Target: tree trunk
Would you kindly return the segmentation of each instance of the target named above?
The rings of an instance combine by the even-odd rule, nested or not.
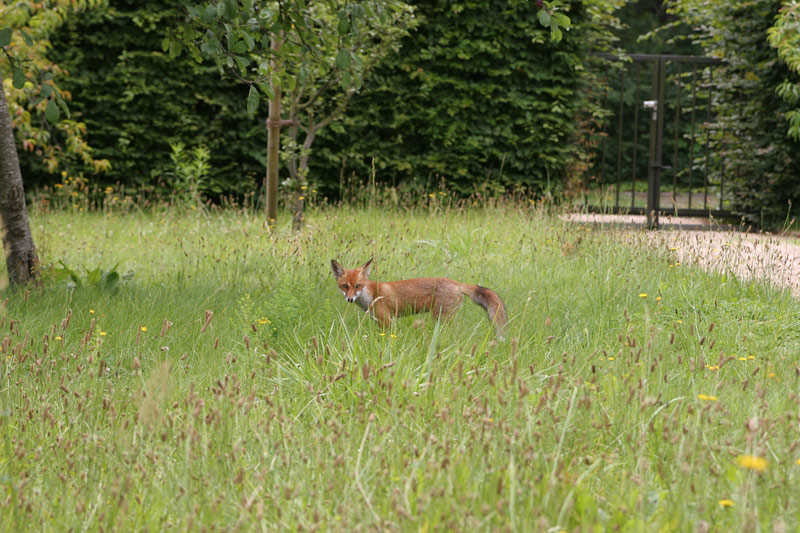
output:
[[[266,192],[266,211],[268,223],[272,224],[277,220],[278,208],[279,155],[280,141],[281,111],[281,86],[276,75],[272,76],[271,87],[274,95],[269,104],[269,113],[267,121],[268,131],[267,161]],[[282,33],[272,34],[271,41],[271,51],[275,54],[280,50],[282,43]],[[273,73],[277,72],[278,66],[277,58],[274,54],[270,60]]]
[[[35,277],[38,260],[29,225],[21,172],[13,133],[8,105],[3,89],[2,75],[0,72],[0,220],[9,281],[11,285],[29,282]]]

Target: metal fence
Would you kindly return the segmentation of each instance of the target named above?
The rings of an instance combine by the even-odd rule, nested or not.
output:
[[[722,62],[716,58],[674,55],[631,54],[623,57],[601,54],[602,68],[598,89],[604,111],[600,134],[594,143],[592,162],[589,171],[588,187],[584,195],[584,204],[590,211],[639,214],[646,214],[648,227],[658,227],[658,215],[667,213],[679,216],[728,216],[731,196],[726,183],[723,128],[716,122],[714,108],[723,96],[714,75],[715,68]]]

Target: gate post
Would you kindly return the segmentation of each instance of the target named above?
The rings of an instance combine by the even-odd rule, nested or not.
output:
[[[663,119],[665,111],[665,68],[666,58],[658,57],[654,63],[652,94],[653,101],[646,102],[646,107],[652,107],[653,111],[650,128],[647,201],[646,210],[646,222],[648,229],[658,229],[660,204],[660,182],[662,166],[663,132]]]

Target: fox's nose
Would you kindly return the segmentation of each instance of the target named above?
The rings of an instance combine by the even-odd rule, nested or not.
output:
[[[346,300],[351,303],[355,301],[355,297],[346,297]]]

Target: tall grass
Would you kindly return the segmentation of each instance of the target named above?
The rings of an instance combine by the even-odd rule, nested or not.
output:
[[[320,209],[309,214],[304,232],[297,235],[248,213],[168,210],[160,213],[37,212],[32,223],[44,265],[63,263],[76,272],[114,266],[134,276],[109,289],[85,283],[75,288],[45,267],[42,285],[6,294],[0,324],[4,332],[0,370],[0,524],[7,530],[275,529],[320,530],[678,530],[795,529],[800,525],[799,398],[800,305],[785,291],[676,264],[675,252],[642,236],[562,223],[523,203],[453,209],[433,197],[428,207],[413,209]],[[444,276],[493,288],[504,298],[510,317],[507,342],[498,342],[483,310],[467,302],[453,320],[437,325],[429,315],[401,318],[385,331],[340,296],[328,267],[331,257],[350,267],[373,257],[373,280]]]

